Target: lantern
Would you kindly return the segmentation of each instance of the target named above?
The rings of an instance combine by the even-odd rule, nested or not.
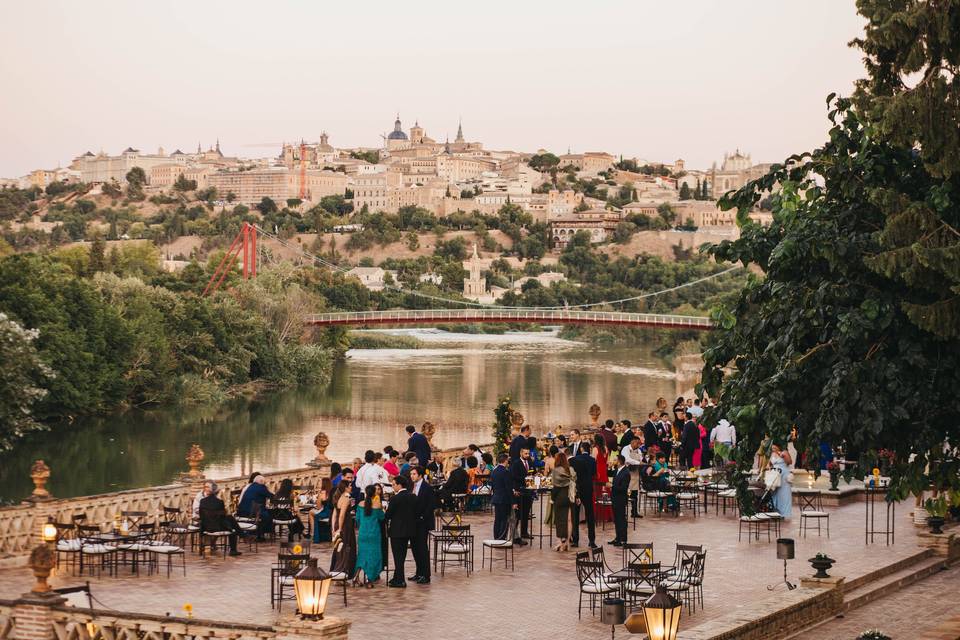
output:
[[[51,543],[56,541],[57,535],[57,529],[53,522],[48,522],[43,525],[41,535],[43,542],[47,543]]]
[[[675,640],[677,636],[682,607],[682,603],[670,595],[663,584],[656,586],[655,592],[644,604],[644,614],[647,632],[649,640]]]
[[[307,565],[294,576],[294,587],[299,613],[305,619],[322,619],[332,579],[330,574],[317,566],[317,561],[314,557],[307,560]]]

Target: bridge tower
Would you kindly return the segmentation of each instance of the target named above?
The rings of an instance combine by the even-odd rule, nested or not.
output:
[[[215,293],[225,280],[227,274],[231,272],[236,265],[237,259],[241,258],[241,273],[244,280],[255,277],[257,273],[257,226],[244,222],[240,230],[221,260],[202,293],[203,296]]]

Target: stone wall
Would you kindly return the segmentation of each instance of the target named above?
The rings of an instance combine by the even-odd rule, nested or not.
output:
[[[843,605],[843,582],[840,578],[828,589],[800,587],[792,591],[780,591],[757,601],[739,604],[729,603],[731,611],[691,629],[678,633],[678,640],[775,640],[784,638],[816,623],[839,614]],[[684,621],[681,617],[681,630]]]

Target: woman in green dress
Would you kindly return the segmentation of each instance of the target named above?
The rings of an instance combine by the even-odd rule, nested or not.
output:
[[[363,571],[366,586],[371,589],[379,579],[383,568],[382,543],[382,528],[381,524],[384,518],[384,514],[381,504],[382,487],[378,484],[367,485],[362,509],[357,509],[358,540],[357,568]]]

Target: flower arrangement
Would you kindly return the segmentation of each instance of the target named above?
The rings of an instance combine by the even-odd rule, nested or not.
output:
[[[191,618],[193,617],[193,607],[191,603],[185,603],[182,607],[186,615],[186,617]]]
[[[302,545],[298,544],[295,544],[292,549],[293,553],[298,555],[303,553],[303,549]]]
[[[509,395],[498,398],[498,403],[494,410],[496,420],[493,426],[493,433],[495,445],[495,454],[505,452],[509,449],[511,438],[511,418],[514,414],[514,410],[511,406],[511,397]]]
[[[830,460],[826,466],[826,470],[831,473],[839,473],[840,469],[839,463],[835,460]]]

